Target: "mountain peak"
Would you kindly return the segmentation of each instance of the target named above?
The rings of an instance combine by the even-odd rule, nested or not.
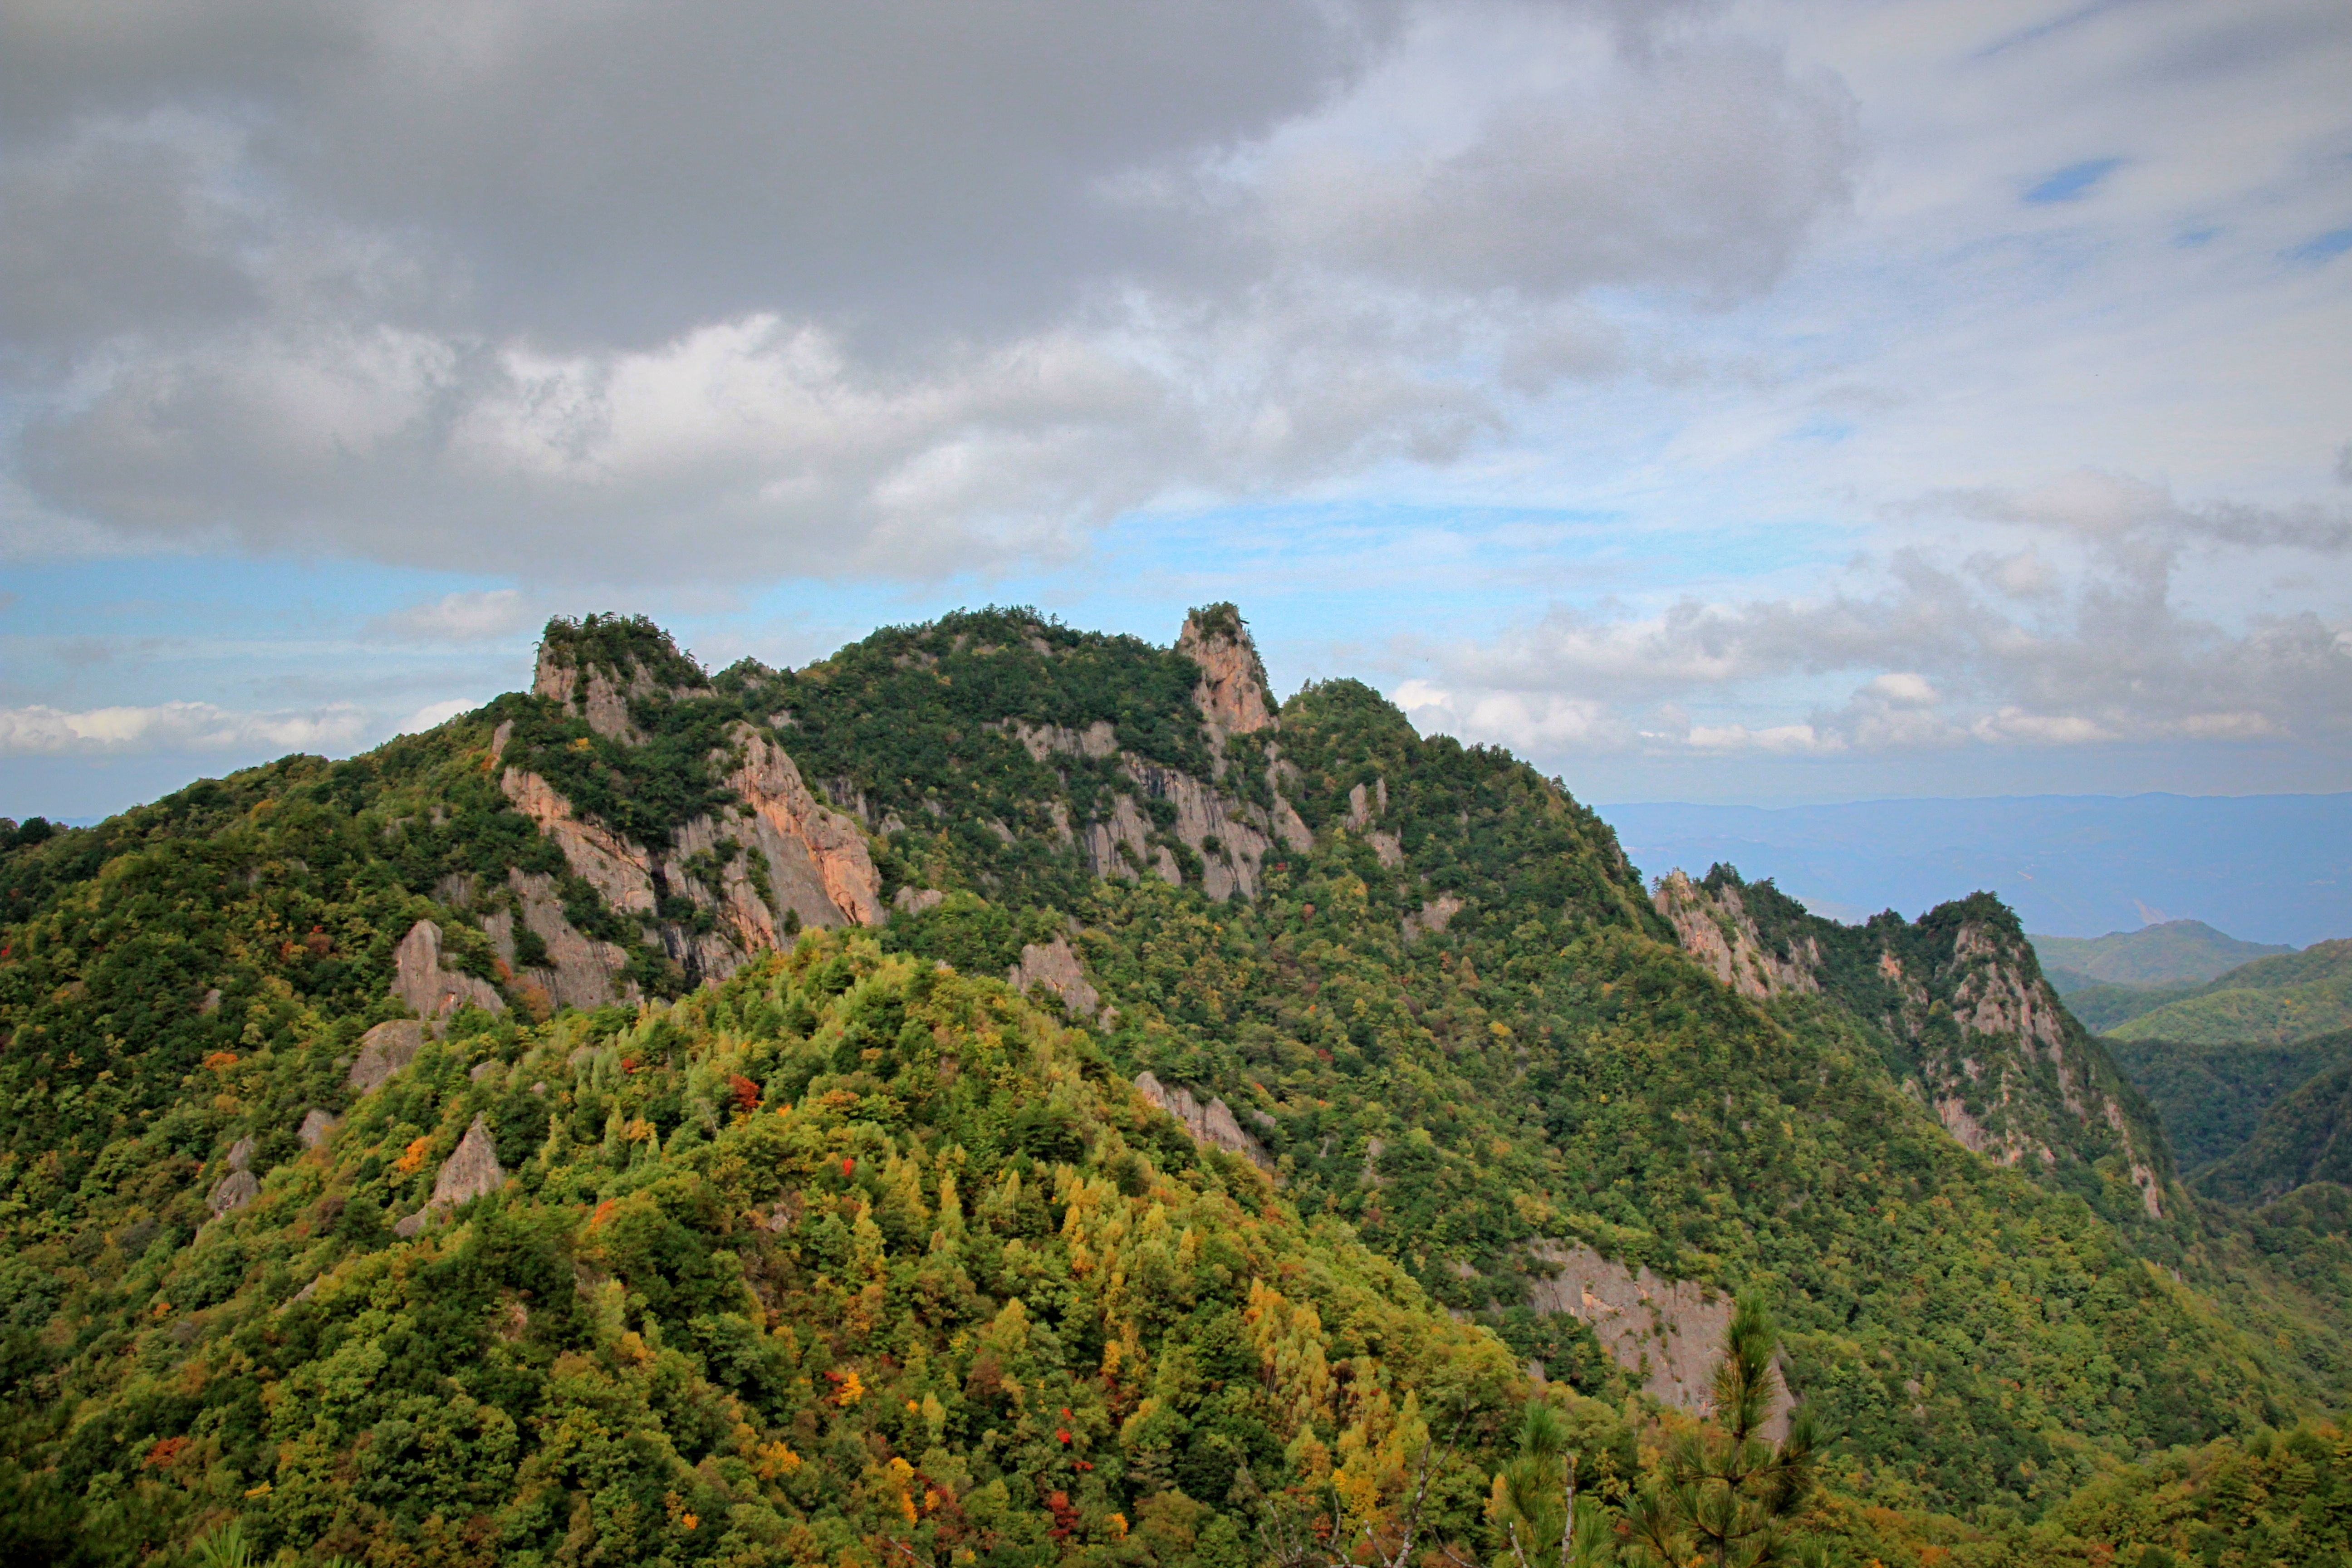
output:
[[[532,690],[585,719],[600,733],[622,739],[638,738],[626,710],[629,700],[666,690],[677,697],[708,692],[709,679],[699,665],[678,648],[667,632],[646,616],[591,614],[581,620],[551,617],[542,631]]]
[[[1201,677],[1194,700],[1218,738],[1279,727],[1265,672],[1245,623],[1232,602],[1221,602],[1190,611],[1177,642],[1176,651],[1200,666]]]

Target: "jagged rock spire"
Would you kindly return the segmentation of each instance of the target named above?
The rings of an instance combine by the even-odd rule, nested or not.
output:
[[[1246,626],[1233,603],[1220,603],[1194,609],[1186,617],[1175,651],[1193,660],[1202,672],[1193,698],[1216,739],[1279,727],[1265,673]]]

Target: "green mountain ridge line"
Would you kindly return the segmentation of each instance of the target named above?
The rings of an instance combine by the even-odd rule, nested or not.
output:
[[[2032,943],[1990,894],[1844,927],[1727,868],[1646,883],[1597,816],[1505,752],[1426,738],[1360,682],[1318,682],[1277,708],[1237,611],[1196,610],[1171,649],[995,608],[878,632],[806,668],[703,670],[639,617],[551,623],[530,690],[346,762],[290,756],[0,858],[0,1370],[10,1403],[0,1468],[24,1500],[10,1551],[128,1563],[230,1521],[289,1561],[1244,1563],[1294,1535],[1390,1541],[1420,1494],[1432,1542],[1491,1555],[1517,1518],[1487,1484],[1551,1409],[1593,1470],[1591,1560],[1625,1552],[1643,1479],[1709,1408],[1712,1358],[1737,1294],[1772,1301],[1789,1390],[1827,1437],[1810,1540],[1890,1563],[2067,1561],[2180,1451],[2200,1477],[2352,1464],[2323,1414],[2352,1384],[2347,1213],[2336,1174],[2190,1192],[2152,1105],[2046,983]],[[2222,1494],[2127,1530],[2169,1552],[2256,1529],[2321,1550],[2335,1524],[2229,1510]]]
[[[2295,952],[2294,947],[2244,942],[2192,919],[2153,923],[2132,931],[2115,931],[2095,939],[2030,936],[2046,970],[2077,973],[2088,982],[2147,986],[2176,986],[2204,984],[2240,965],[2261,958]]]
[[[2352,938],[2318,942],[2302,952],[2258,960],[2233,969],[2187,996],[2164,1004],[2113,1026],[2108,1033],[2116,1039],[2167,1039],[2202,1044],[2235,1040],[2284,1043],[2352,1028]]]

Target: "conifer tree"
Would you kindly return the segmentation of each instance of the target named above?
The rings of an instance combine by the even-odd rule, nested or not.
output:
[[[1657,1475],[1644,1479],[1625,1507],[1628,1555],[1675,1568],[1697,1560],[1721,1568],[1758,1568],[1799,1558],[1791,1530],[1815,1491],[1813,1424],[1802,1406],[1791,1412],[1786,1436],[1775,1443],[1766,1434],[1783,1384],[1774,1362],[1778,1331],[1759,1296],[1739,1297],[1712,1384],[1712,1418],[1675,1440]]]

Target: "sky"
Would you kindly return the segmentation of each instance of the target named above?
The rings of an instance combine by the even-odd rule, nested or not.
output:
[[[1532,4],[1192,0],[1183,6],[912,0],[761,5],[18,0],[0,10],[0,815],[88,817],[290,749],[345,754],[520,686],[549,615],[650,613],[705,662],[803,663],[881,626],[993,601],[1171,642],[1189,605],[1239,603],[1279,688],[1352,675],[1389,692],[1423,731],[1510,745],[1589,800],[1789,803],[2012,794],[2242,795],[2352,788],[2352,8],[2332,0],[1573,0]]]

